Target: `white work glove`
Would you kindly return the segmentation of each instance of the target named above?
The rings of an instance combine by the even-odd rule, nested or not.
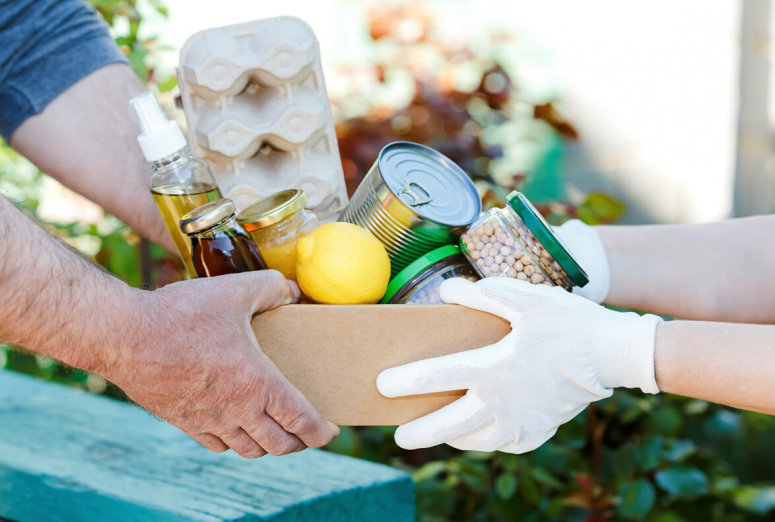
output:
[[[656,326],[662,320],[657,316],[615,312],[558,288],[504,278],[489,278],[473,283],[456,277],[443,282],[440,291],[443,302],[459,304],[500,316],[511,322],[512,332],[497,343],[483,348],[416,362],[381,372],[376,385],[384,397],[395,397],[458,390],[468,390],[465,396],[435,412],[399,427],[395,434],[396,444],[405,449],[423,448],[445,443],[462,450],[495,451],[522,453],[536,449],[555,434],[559,426],[573,418],[592,402],[611,396],[614,387],[640,388],[646,393],[659,393],[654,374],[654,347]]]
[[[589,282],[582,288],[574,287],[573,292],[597,303],[603,303],[608,296],[611,284],[611,277],[608,259],[602,242],[599,235],[595,229],[575,218],[554,229],[555,232],[570,250],[573,255],[588,274]]]

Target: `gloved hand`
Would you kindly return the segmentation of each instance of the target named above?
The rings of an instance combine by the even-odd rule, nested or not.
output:
[[[444,281],[440,290],[443,302],[459,304],[500,316],[511,322],[512,332],[496,344],[483,348],[416,362],[382,372],[377,379],[378,390],[386,397],[392,397],[468,389],[467,395],[442,409],[399,427],[395,435],[396,443],[404,449],[417,449],[444,443],[462,450],[495,451],[522,453],[536,449],[554,435],[560,425],[572,419],[592,402],[610,396],[615,387],[641,388],[646,393],[658,393],[654,372],[654,341],[659,317],[615,312],[558,288],[503,278],[488,278],[475,283],[457,278]]]
[[[597,303],[603,303],[608,296],[611,284],[611,277],[608,259],[603,244],[597,231],[579,220],[573,219],[554,229],[555,232],[565,244],[587,273],[589,277],[589,283],[582,288],[574,287],[574,293]]]

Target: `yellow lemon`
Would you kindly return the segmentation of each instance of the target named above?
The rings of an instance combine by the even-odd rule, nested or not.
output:
[[[330,304],[370,304],[379,302],[384,295],[390,278],[391,269],[389,257],[382,243],[368,231],[356,225],[336,222],[323,225],[298,241],[297,248],[297,281],[305,295],[319,303]]]

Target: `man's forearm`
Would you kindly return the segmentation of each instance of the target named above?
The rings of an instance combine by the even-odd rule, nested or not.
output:
[[[11,145],[45,172],[75,191],[94,201],[146,237],[173,252],[174,245],[149,192],[150,170],[136,141],[139,131],[129,108],[129,99],[143,90],[143,86],[127,65],[115,64],[101,68],[72,86],[48,105],[43,112],[26,120],[12,136]]]
[[[702,399],[743,409],[771,414],[775,414],[775,381],[772,377],[775,373],[775,326],[734,324],[687,321],[671,321],[660,324],[657,330],[655,350],[655,365],[657,382],[661,391]]]
[[[597,228],[604,245],[611,269],[611,289],[606,304],[643,310],[686,319],[756,323],[775,323],[775,279],[772,275],[772,263],[775,258],[775,243],[771,239],[775,218],[767,216],[731,220],[713,224],[630,227],[609,226]]]
[[[26,217],[5,198],[0,196],[0,260],[0,294],[3,298],[0,302],[0,341],[11,343],[54,358],[73,366],[103,374],[119,355],[116,351],[120,339],[130,340],[134,337],[130,331],[121,331],[138,322],[124,319],[138,310],[136,300],[138,292],[101,269],[46,232]]]

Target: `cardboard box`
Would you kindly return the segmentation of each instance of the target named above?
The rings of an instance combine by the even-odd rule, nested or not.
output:
[[[328,420],[339,425],[396,425],[403,424],[439,409],[463,395],[464,391],[388,399],[379,394],[375,384],[378,374],[385,369],[415,361],[483,347],[498,341],[510,332],[510,325],[500,317],[454,305],[423,306],[419,305],[372,305],[350,306],[315,305],[289,305],[256,316],[252,324],[261,348],[288,378]]]

